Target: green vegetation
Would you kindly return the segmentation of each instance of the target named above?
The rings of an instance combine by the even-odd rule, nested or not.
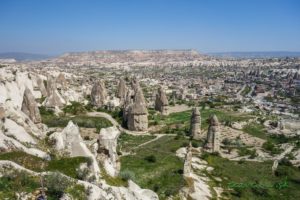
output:
[[[96,110],[99,112],[104,112],[109,114],[120,124],[122,124],[123,120],[123,113],[122,109],[108,110],[109,109],[99,108]]]
[[[90,159],[86,157],[73,157],[71,158],[62,158],[58,160],[53,160],[49,161],[48,165],[45,170],[48,171],[58,171],[66,175],[74,178],[78,178],[77,175],[76,169],[80,166],[81,163],[90,163]]]
[[[160,131],[158,132],[167,133],[179,133],[188,135],[190,123],[190,120],[192,111],[186,111],[182,112],[172,113],[167,116],[162,116],[162,115],[149,112],[149,123],[153,125],[155,124],[152,124],[156,121],[161,125],[165,125],[165,127]],[[235,122],[245,121],[255,117],[255,116],[247,114],[235,113],[230,111],[226,111],[213,109],[203,109],[205,110],[200,110],[201,114],[201,121],[202,129],[206,129],[208,126],[208,120],[211,115],[215,114],[218,118],[221,123],[228,124]]]
[[[131,150],[139,145],[144,143],[155,138],[156,136],[149,135],[139,136],[130,135],[125,133],[123,133],[119,136],[118,141],[118,149],[120,149],[125,152],[130,152]]]
[[[240,147],[239,146],[238,151],[239,156],[246,156],[250,155],[249,158],[252,159],[256,157],[257,155],[257,154],[255,149],[251,150],[245,147]]]
[[[4,175],[0,177],[0,199],[17,199],[15,192],[32,192],[40,186],[37,177],[30,176],[27,174],[23,172],[16,170],[15,169],[12,173],[6,174],[2,174]]]
[[[67,113],[75,115],[80,114],[82,114],[86,112],[85,106],[81,103],[74,101],[69,102],[71,103],[71,105],[67,105],[62,109],[66,115],[66,113]]]
[[[255,122],[248,124],[243,128],[243,131],[253,136],[263,139],[267,139],[266,131],[265,130],[263,125],[258,123],[253,123]]]
[[[104,128],[112,126],[111,122],[106,119],[102,117],[93,117],[81,115],[77,116],[69,117],[71,116],[62,116],[46,115],[42,115],[42,122],[46,124],[47,126],[52,127],[63,127],[67,126],[68,122],[71,120],[80,127],[91,128],[96,128],[98,132],[102,128]]]
[[[219,185],[225,188],[225,195],[230,199],[236,200],[238,199],[247,200],[254,199],[258,200],[277,199],[281,200],[294,199],[300,199],[300,190],[298,189],[300,186],[300,172],[299,168],[294,167],[285,165],[279,165],[276,176],[272,174],[272,162],[249,162],[245,161],[241,162],[231,161],[227,159],[214,155],[209,154],[205,154],[201,157],[206,160],[210,166],[215,167],[211,174],[206,174],[213,180],[215,176],[220,177],[224,180],[220,183],[216,181],[209,183],[213,186]],[[229,188],[230,183],[244,183],[242,184],[253,183],[270,186],[272,187],[262,188],[261,187],[255,188],[248,187],[242,188],[241,187]],[[275,186],[279,183],[285,180],[286,177],[288,185],[287,188],[279,188]]]
[[[105,180],[107,184],[114,186],[119,186],[117,187],[124,186],[126,187],[128,185],[127,182],[128,178],[127,180],[123,179],[121,174],[118,175],[120,176],[115,177],[111,177],[111,176],[107,174],[105,170],[101,170],[101,177]]]
[[[268,142],[266,142],[262,145],[263,149],[267,151],[272,154],[272,155],[281,153],[282,151],[282,150],[275,146],[273,142],[269,140],[266,141]]]
[[[91,159],[84,157],[75,157],[69,158],[53,159],[49,161],[43,159],[23,152],[10,152],[6,153],[1,153],[0,156],[0,160],[9,160],[14,162],[26,168],[37,172],[48,171],[58,171],[68,176],[75,178],[77,178],[77,175],[76,170],[82,162],[83,163],[89,163]]]
[[[58,173],[54,173],[50,175],[47,175],[45,178],[45,185],[48,189],[47,193],[51,195],[53,197],[48,199],[58,199],[63,196],[64,192],[70,187],[74,184],[73,182],[65,178],[65,177]]]
[[[26,192],[27,193],[32,193],[41,187],[39,177],[32,176],[22,171],[17,170],[13,170],[0,177],[0,199],[18,199],[16,193]],[[45,187],[49,190],[46,191],[47,199],[52,200],[56,200],[60,198],[63,193],[68,193],[74,198],[81,200],[86,200],[86,192],[84,186],[76,184],[72,181],[66,180],[68,179],[57,173],[53,173],[55,174],[46,175],[44,178]]]
[[[183,171],[183,160],[179,159],[175,154],[176,150],[183,146],[188,146],[188,140],[183,137],[179,140],[178,138],[171,136],[164,136],[146,145],[140,147],[135,150],[133,155],[125,156],[121,157],[121,172],[123,179],[132,179],[143,188],[148,188],[153,190],[158,193],[160,199],[164,199],[171,195],[178,193],[179,189],[184,186],[185,182],[182,175]]]
[[[50,127],[63,127],[67,126],[68,122],[71,120],[80,127],[91,128],[96,128],[98,132],[102,128],[104,128],[112,126],[111,122],[108,120],[102,117],[94,117],[82,115],[72,116],[65,116],[67,115],[61,116],[56,116],[53,111],[46,108],[42,106],[39,108],[43,123]],[[73,113],[82,111],[83,109],[83,105],[79,106],[75,106],[78,104],[73,102],[73,104],[69,107],[67,106],[64,108],[66,113],[70,112]]]
[[[86,191],[83,185],[75,184],[76,185],[69,186],[66,190],[66,192],[72,196],[74,198],[72,199],[81,200],[86,200],[87,198]]]
[[[242,92],[241,93],[242,96],[246,96],[251,90],[251,87],[250,86],[246,86]]]

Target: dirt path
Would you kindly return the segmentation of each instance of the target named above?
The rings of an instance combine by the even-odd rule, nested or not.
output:
[[[131,135],[152,135],[147,131],[131,131],[122,127],[112,116],[107,113],[103,112],[91,112],[87,113],[87,116],[98,117],[102,117],[108,120],[122,132],[124,132]]]

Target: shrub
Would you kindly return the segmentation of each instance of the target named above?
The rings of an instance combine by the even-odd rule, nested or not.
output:
[[[84,105],[80,103],[75,101],[71,101],[71,105],[68,105],[63,108],[64,113],[69,113],[74,115],[84,113],[86,112]]]
[[[125,171],[121,171],[119,175],[123,181],[134,180],[135,179],[135,175],[134,172],[127,170],[123,170]]]
[[[67,179],[69,178],[64,177],[64,176],[57,172],[55,172],[47,176],[46,179],[45,184],[48,189],[48,192],[52,195],[58,198],[62,197],[62,196],[66,189],[72,185],[74,183],[71,181]]]
[[[156,162],[156,157],[153,155],[148,155],[150,156],[146,156],[144,159],[149,162],[154,163]]]
[[[275,146],[272,142],[268,140],[268,141],[263,144],[262,146],[265,150],[270,152],[272,154],[276,154],[280,153],[280,149]]]
[[[42,107],[39,107],[40,114],[43,115],[53,116],[54,115],[54,111],[46,108],[45,106],[40,106]]]

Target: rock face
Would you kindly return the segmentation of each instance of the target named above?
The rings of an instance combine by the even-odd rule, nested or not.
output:
[[[209,151],[214,152],[219,152],[220,148],[220,143],[219,139],[220,135],[219,128],[219,123],[217,118],[216,115],[214,115],[210,118],[210,122],[207,134],[207,140],[206,147]]]
[[[127,126],[128,116],[128,112],[130,107],[132,103],[131,93],[129,89],[126,94],[126,96],[123,106],[123,125]]]
[[[117,95],[118,99],[119,97],[122,103],[124,101],[126,97],[127,89],[125,81],[122,79],[120,79],[117,92],[116,97]]]
[[[197,140],[201,139],[201,117],[199,109],[195,107],[194,109],[193,107],[193,110],[191,118],[190,135],[191,135],[193,139]]]
[[[66,103],[65,101],[61,96],[57,90],[54,90],[49,97],[48,96],[43,104],[48,108],[52,108],[59,107],[59,108],[63,107]]]
[[[134,102],[130,107],[129,105],[127,120],[127,126],[129,130],[136,131],[146,131],[148,128],[148,114],[147,109],[145,103],[145,99],[141,89],[137,89],[136,94],[135,92]]]
[[[5,110],[3,105],[0,105],[0,120],[3,120],[5,117]]]
[[[56,79],[56,81],[58,88],[65,89],[67,85],[67,80],[66,82],[65,75],[62,73],[60,73]]]
[[[56,84],[56,80],[53,78],[55,77],[49,76],[47,78],[47,88],[46,86],[47,90],[47,95],[49,96],[57,89]]]
[[[92,163],[91,167],[90,167],[97,179],[99,178],[100,170],[95,157],[88,148],[81,137],[79,130],[79,127],[76,125],[71,121],[69,121],[68,125],[64,128],[62,132],[56,132],[51,135],[49,137],[51,141],[53,141],[54,146],[57,151],[61,153],[65,153],[71,157],[75,157],[80,156],[89,157],[92,159]]]
[[[21,110],[35,123],[39,123],[41,122],[41,118],[37,104],[33,95],[29,89],[27,87],[24,92],[24,94],[22,106]]]
[[[56,81],[53,77],[49,76],[48,78],[47,85],[47,92],[48,96],[42,104],[48,108],[52,108],[59,107],[59,108],[63,107],[66,103],[65,101],[60,94],[57,89],[56,85]]]
[[[134,91],[134,102],[138,102],[146,106],[146,101],[142,90],[139,85],[137,85],[135,90]]]
[[[211,192],[210,191],[210,187],[207,182],[210,180],[207,177],[203,176],[199,176],[197,172],[200,169],[204,170],[207,166],[206,165],[206,161],[202,161],[197,157],[193,156],[193,152],[195,152],[198,156],[200,152],[198,152],[195,148],[194,150],[191,144],[190,144],[185,155],[184,170],[183,176],[187,184],[185,188],[184,186],[179,193],[180,199],[199,200],[208,200],[212,198]]]
[[[169,106],[168,100],[164,91],[162,87],[161,86],[158,90],[158,91],[156,95],[155,105],[155,109],[159,111],[163,115],[167,115],[168,113],[168,104]]]
[[[93,86],[91,92],[91,103],[92,105],[97,107],[101,107],[106,104],[107,97],[107,93],[104,82],[102,81],[97,81]]]
[[[44,84],[43,80],[40,78],[37,79],[37,84],[41,92],[42,96],[46,97],[47,95],[47,91]]]
[[[117,140],[120,134],[120,131],[115,127],[110,127],[108,128],[102,128],[99,135],[98,140],[98,156],[97,156],[104,167],[106,171],[110,176],[115,177],[117,176],[120,170],[120,163],[119,158],[117,152]]]

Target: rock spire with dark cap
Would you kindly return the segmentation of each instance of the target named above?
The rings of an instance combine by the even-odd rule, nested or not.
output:
[[[97,107],[101,107],[106,104],[107,97],[107,93],[104,82],[102,81],[96,81],[92,88],[91,93],[91,103],[92,105]]]
[[[128,109],[127,120],[127,126],[129,130],[138,131],[146,131],[148,128],[148,114],[145,102],[145,99],[142,91],[138,86],[135,93],[134,101],[133,104],[130,105]]]
[[[195,107],[196,108],[193,108],[191,119],[190,132],[191,137],[196,140],[200,140],[201,138],[201,117],[199,109]]]
[[[22,105],[22,106],[21,110],[35,123],[39,123],[41,122],[41,118],[37,104],[33,95],[31,91],[27,88],[26,88],[24,92],[23,100]]]
[[[167,97],[162,87],[159,87],[156,95],[155,106],[155,108],[156,110],[161,112],[163,116],[168,114],[168,105],[169,105]]]
[[[209,151],[214,152],[219,152],[220,148],[220,143],[219,139],[220,135],[219,130],[219,123],[216,115],[212,115],[209,121],[209,126],[207,134],[207,140],[206,147]]]

